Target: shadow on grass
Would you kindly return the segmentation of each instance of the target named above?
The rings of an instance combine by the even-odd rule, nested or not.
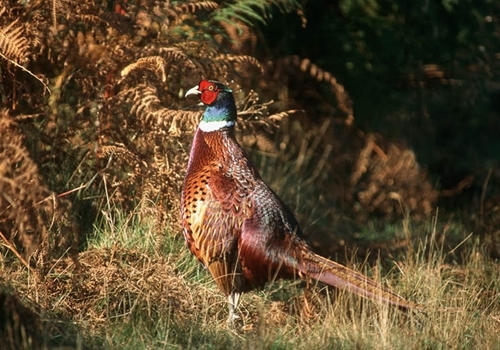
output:
[[[34,307],[30,306],[22,300],[21,295],[3,290],[0,294],[0,330],[1,348],[4,350],[30,350],[60,348],[71,349],[94,349],[99,345],[94,341],[84,339],[82,333],[74,324],[71,320],[60,319],[57,315],[49,315],[38,306]]]

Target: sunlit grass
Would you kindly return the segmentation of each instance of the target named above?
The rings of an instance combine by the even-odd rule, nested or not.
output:
[[[381,281],[408,299],[428,307],[427,311],[405,312],[343,292],[339,292],[313,284],[308,287],[303,283],[278,281],[264,290],[245,294],[240,305],[241,323],[236,330],[228,328],[225,321],[227,316],[226,301],[206,272],[188,252],[181,238],[166,232],[162,235],[155,234],[152,221],[134,219],[134,215],[117,217],[88,244],[88,253],[82,252],[80,259],[87,270],[79,284],[94,283],[94,294],[85,296],[67,286],[60,287],[68,292],[56,304],[54,295],[46,295],[46,302],[55,306],[54,313],[66,315],[66,322],[75,323],[80,332],[79,344],[73,344],[74,348],[128,349],[179,349],[192,348],[215,349],[239,348],[262,349],[352,349],[357,348],[384,349],[459,348],[492,349],[498,346],[500,319],[500,273],[498,265],[484,256],[476,242],[469,240],[462,243],[468,246],[468,253],[459,265],[449,261],[449,253],[437,238],[443,236],[437,231],[432,235],[422,234],[406,255],[394,258],[394,268],[390,274],[380,277]],[[68,266],[60,270],[56,262],[51,276],[57,276],[58,281],[71,274]],[[372,266],[365,266],[365,271],[376,278],[379,274]],[[399,230],[412,230],[411,224],[399,222]],[[64,328],[58,328],[62,335],[47,334],[47,340],[64,336]],[[418,236],[418,232],[409,231],[412,237]],[[430,225],[437,227],[436,221],[430,221]],[[73,302],[79,307],[68,308]],[[48,286],[56,281],[45,281]],[[79,298],[88,298],[83,303]]]
[[[409,300],[427,307],[426,311],[403,311],[312,282],[294,281],[277,281],[263,290],[244,294],[239,307],[241,322],[235,329],[227,328],[227,300],[216,287],[209,274],[188,251],[177,224],[177,213],[172,214],[170,222],[175,223],[159,231],[157,221],[159,216],[154,203],[141,203],[131,212],[126,213],[107,201],[100,209],[100,218],[77,257],[78,265],[66,257],[48,263],[48,273],[41,278],[12,263],[2,265],[0,288],[5,289],[31,304],[43,305],[42,319],[44,347],[61,346],[72,349],[401,349],[423,349],[459,348],[496,349],[500,338],[500,268],[484,254],[478,240],[459,224],[441,218],[438,211],[427,221],[413,221],[408,217],[389,223],[370,221],[354,237],[384,251],[384,255],[373,250],[370,259],[361,259],[351,253],[340,257],[350,267],[374,278]],[[321,212],[314,186],[274,171],[269,181],[278,193],[297,198],[293,208],[304,213]],[[262,158],[261,169],[277,169],[271,158]],[[303,223],[314,228],[316,218],[322,219],[325,213]],[[296,168],[296,163],[290,163],[286,169]]]
[[[67,256],[48,263],[48,273],[41,278],[12,263],[2,263],[0,287],[33,305],[44,305],[41,319],[45,348],[62,345],[74,349],[285,349],[420,349],[458,348],[497,349],[500,336],[500,268],[484,254],[478,240],[459,224],[441,218],[438,211],[427,221],[412,221],[408,216],[392,223],[368,222],[355,238],[376,245],[385,251],[383,255],[373,251],[370,259],[360,259],[351,254],[340,257],[351,267],[379,281],[407,299],[427,307],[426,311],[403,311],[314,283],[299,281],[277,281],[263,290],[244,294],[239,307],[241,322],[235,329],[227,328],[227,300],[216,287],[209,274],[190,253],[186,247],[178,226],[176,212],[170,221],[175,224],[159,231],[157,221],[159,216],[154,203],[141,203],[131,212],[126,213],[108,202],[100,208],[100,218],[77,257],[78,265]],[[295,208],[319,210],[317,202],[312,201],[314,189],[297,180],[295,189],[310,200],[305,202],[299,195]],[[283,194],[292,183],[276,172],[272,187]],[[272,163],[261,164],[261,168],[275,168]]]

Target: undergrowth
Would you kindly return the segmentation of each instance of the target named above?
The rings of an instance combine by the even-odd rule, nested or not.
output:
[[[239,310],[243,323],[236,329],[228,328],[225,321],[227,317],[226,299],[219,292],[208,274],[190,254],[180,238],[174,235],[157,235],[153,219],[138,220],[136,214],[126,215],[114,210],[103,229],[96,230],[85,251],[80,254],[76,265],[68,258],[53,260],[50,272],[42,278],[10,260],[9,254],[2,255],[1,286],[3,293],[14,290],[19,303],[27,305],[43,335],[39,342],[47,347],[64,345],[76,349],[153,349],[198,348],[305,349],[402,348],[409,349],[432,348],[496,348],[500,334],[500,272],[497,265],[484,255],[477,242],[462,231],[464,239],[460,244],[467,246],[467,255],[461,258],[461,264],[451,262],[449,257],[458,251],[446,249],[436,220],[420,224],[411,224],[405,219],[394,225],[409,239],[407,254],[392,257],[389,270],[379,258],[377,264],[364,265],[352,258],[348,265],[364,272],[392,288],[408,299],[426,306],[427,311],[402,311],[313,283],[278,281],[265,289],[243,295]],[[30,309],[34,304],[44,305],[44,312]],[[430,228],[436,230],[430,235],[421,235]],[[27,325],[27,337],[32,336]]]

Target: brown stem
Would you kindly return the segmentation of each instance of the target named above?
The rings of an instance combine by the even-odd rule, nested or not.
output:
[[[22,256],[10,241],[6,238],[4,234],[0,231],[0,235],[1,237],[4,241],[6,245],[17,257],[26,267],[28,270],[32,270],[31,269],[28,263]]]

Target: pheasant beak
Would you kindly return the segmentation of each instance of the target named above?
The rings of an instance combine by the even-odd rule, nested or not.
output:
[[[196,95],[203,93],[199,90],[199,86],[198,85],[190,89],[186,92],[185,97],[186,97],[189,95],[197,94]]]

